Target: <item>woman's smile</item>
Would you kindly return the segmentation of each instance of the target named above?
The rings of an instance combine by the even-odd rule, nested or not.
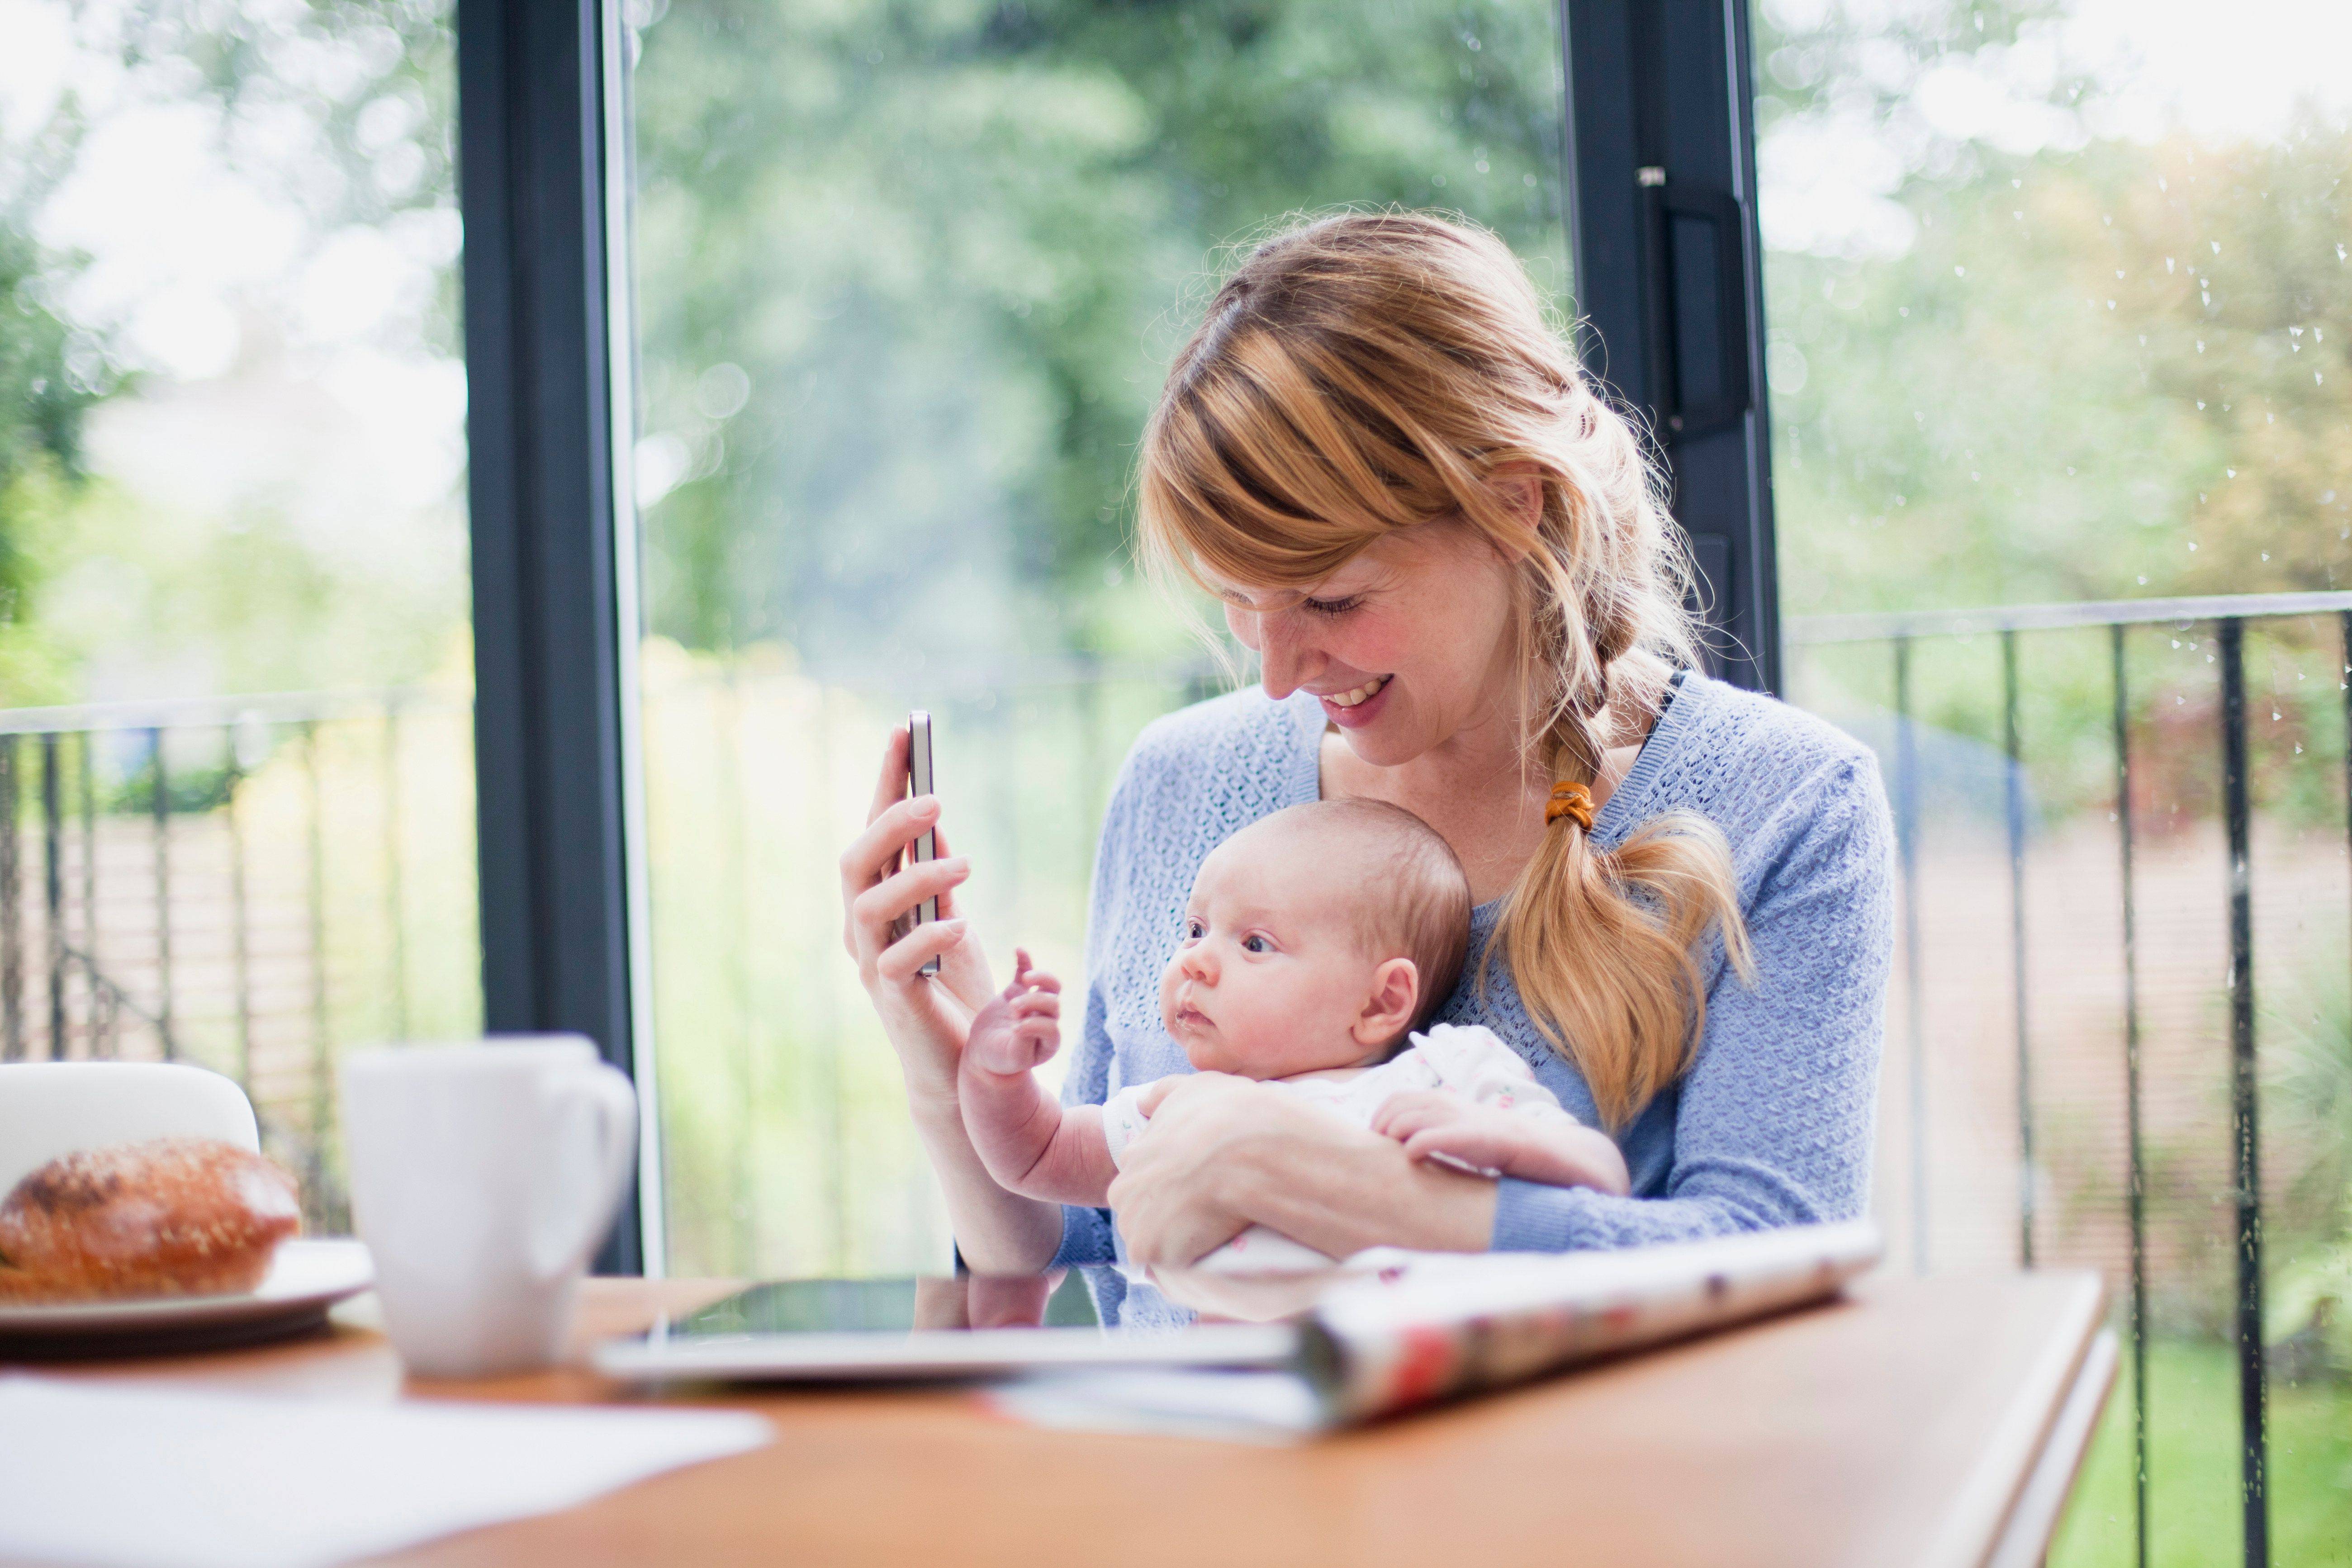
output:
[[[1333,694],[1318,694],[1328,718],[1342,728],[1359,728],[1372,722],[1386,705],[1384,700],[1394,679],[1393,676],[1376,676],[1351,689]]]

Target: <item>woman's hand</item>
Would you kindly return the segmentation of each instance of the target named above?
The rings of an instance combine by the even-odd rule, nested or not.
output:
[[[903,1067],[913,1120],[940,1184],[962,1258],[979,1273],[1033,1274],[1052,1259],[1059,1244],[1063,1221],[1059,1207],[1007,1192],[990,1175],[964,1125],[957,1092],[959,1065],[973,1017],[993,992],[984,958],[955,906],[953,890],[969,877],[968,862],[947,856],[944,835],[934,841],[943,858],[901,866],[909,844],[940,819],[937,797],[901,799],[907,776],[908,731],[900,726],[887,742],[867,826],[841,857],[845,943]],[[910,916],[917,904],[934,896],[939,900],[939,921],[913,926]],[[935,955],[941,973],[928,978],[919,972]]]
[[[1150,1131],[1129,1146],[1126,1164],[1108,1193],[1130,1257],[1139,1262],[1169,1267],[1188,1265],[1255,1222],[1337,1258],[1383,1243],[1430,1250],[1481,1251],[1492,1238],[1496,1197],[1494,1182],[1412,1162],[1400,1145],[1267,1085],[1216,1073],[1201,1073],[1171,1081],[1147,1108]]]
[[[910,1099],[919,1106],[953,1106],[958,1059],[973,1016],[993,992],[983,954],[956,909],[953,891],[971,873],[968,860],[949,856],[943,833],[934,838],[941,858],[929,862],[900,864],[909,847],[927,828],[937,832],[940,811],[937,796],[902,799],[907,775],[908,732],[903,725],[891,731],[866,827],[841,856],[845,944],[904,1068]],[[911,926],[915,906],[934,896],[939,900],[939,921]],[[923,976],[919,969],[935,956],[941,961],[937,977]]]

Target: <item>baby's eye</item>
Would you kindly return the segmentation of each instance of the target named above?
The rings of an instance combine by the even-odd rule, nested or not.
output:
[[[1185,937],[1187,941],[1198,941],[1206,933],[1203,922],[1197,919],[1188,919],[1185,924]]]
[[[1242,944],[1245,951],[1255,954],[1273,952],[1273,946],[1269,939],[1263,934],[1254,933],[1244,938]]]

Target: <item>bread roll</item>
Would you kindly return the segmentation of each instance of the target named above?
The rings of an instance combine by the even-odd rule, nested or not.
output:
[[[285,1171],[262,1156],[217,1140],[180,1138],[115,1146],[62,1155],[26,1175],[0,1205],[0,1302],[55,1302],[242,1293],[260,1284],[278,1244],[300,1229],[296,1184]]]

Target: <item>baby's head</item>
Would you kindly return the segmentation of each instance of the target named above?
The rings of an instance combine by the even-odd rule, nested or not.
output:
[[[1264,1079],[1381,1061],[1450,994],[1465,961],[1471,907],[1465,875],[1444,839],[1412,813],[1373,801],[1335,799],[1293,806],[1255,822],[1223,843],[1203,862],[1190,894],[1181,944],[1161,978],[1162,1021],[1195,1068]]]

